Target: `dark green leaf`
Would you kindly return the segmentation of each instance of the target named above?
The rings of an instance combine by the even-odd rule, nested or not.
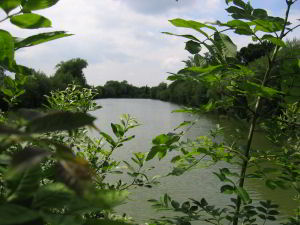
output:
[[[148,161],[154,158],[156,154],[160,151],[160,146],[153,146],[147,155],[146,160],[147,161]]]
[[[48,8],[56,4],[59,0],[26,0],[25,2],[24,0],[22,5],[25,11],[31,11],[43,9]]]
[[[241,89],[242,87],[248,93],[252,95],[264,97],[269,98],[271,98],[278,94],[281,94],[281,92],[276,90],[272,88],[262,86],[252,82],[248,81],[247,82],[241,85]]]
[[[192,54],[196,54],[200,52],[201,51],[201,47],[199,43],[191,40],[187,42],[186,41],[186,45],[185,48],[188,52]]]
[[[263,213],[267,214],[267,210],[265,208],[261,207],[256,207],[257,210]]]
[[[8,201],[25,200],[32,197],[34,194],[38,189],[40,184],[41,174],[41,169],[39,165],[25,170],[21,172],[20,171],[10,170],[6,173],[5,178],[9,184],[9,186],[10,192],[8,197]]]
[[[51,183],[53,184],[49,184],[45,185],[38,189],[39,190],[35,193],[33,203],[33,207],[38,208],[48,209],[55,208],[62,209],[66,206],[70,204],[72,199],[74,196],[74,192],[73,192],[67,188],[64,184],[60,183]]]
[[[43,33],[40,34],[31,36],[19,41],[16,41],[15,44],[15,48],[16,50],[24,47],[28,47],[36,45],[64,37],[70,36],[73,34],[66,34],[66,32],[62,31],[57,31],[53,32]]]
[[[273,181],[268,179],[267,181],[266,179],[265,185],[271,189],[273,190],[276,189],[277,185],[276,182]]]
[[[1,225],[12,225],[21,224],[32,221],[38,218],[39,216],[40,215],[36,212],[27,208],[18,205],[10,204],[1,204],[0,207],[0,211]]]
[[[116,221],[105,219],[89,219],[82,225],[131,225],[131,224],[124,222],[120,221]]]
[[[236,187],[236,192],[241,198],[244,203],[247,204],[251,202],[251,200],[248,193],[244,188],[240,187]]]
[[[268,15],[268,14],[266,10],[262,9],[254,9],[252,13],[253,16],[258,18],[260,19],[264,19],[269,16]]]
[[[171,35],[175,36],[182,37],[196,41],[198,41],[199,43],[200,40],[192,35],[187,35],[189,34],[185,35],[179,35],[168,32],[161,32],[164,34]]]
[[[40,28],[44,28],[51,27],[51,21],[48,19],[40,15],[31,13],[24,13],[24,14],[11,17],[10,21],[15,25],[21,28],[32,29]]]
[[[9,12],[17,7],[21,4],[21,0],[1,0],[0,3],[0,8],[2,8],[8,15],[9,13]]]
[[[284,47],[286,46],[284,42],[285,41],[283,41],[279,38],[275,37],[271,35],[265,35],[260,39],[265,40],[267,40],[271,42],[276,45],[281,46],[279,47]]]
[[[47,224],[56,225],[81,225],[83,224],[83,220],[81,216],[79,215],[74,215],[58,214],[47,212],[42,212],[40,213],[42,217],[47,223]]]
[[[96,118],[84,113],[76,112],[78,113],[68,112],[56,112],[54,113],[50,113],[38,118],[33,120],[28,123],[26,131],[28,132],[35,133],[40,133],[57,131],[68,130],[76,129],[77,128],[88,125],[92,125],[93,122]]]
[[[178,209],[180,206],[180,204],[176,201],[172,200],[171,203],[171,204],[174,209]]]
[[[18,173],[22,171],[25,171],[40,163],[44,158],[50,155],[50,152],[46,151],[42,149],[39,149],[35,147],[27,147],[20,151],[16,152],[13,156],[12,164],[11,173]]]
[[[234,192],[235,188],[233,186],[229,185],[223,185],[220,190],[221,190],[221,193],[228,194],[232,194]]]

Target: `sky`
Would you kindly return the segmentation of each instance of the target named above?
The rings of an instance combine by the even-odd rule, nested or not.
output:
[[[62,61],[66,61],[73,58],[82,58],[88,62],[88,66],[84,71],[87,80],[90,85],[103,85],[109,80],[126,80],[131,84],[138,86],[154,86],[166,81],[169,72],[176,72],[185,65],[181,62],[187,59],[189,53],[184,50],[186,39],[162,34],[163,31],[185,34],[194,33],[187,29],[173,27],[167,20],[178,18],[196,20],[202,22],[212,22],[218,20],[226,23],[230,18],[225,10],[226,5],[224,0],[172,0],[60,0],[54,7],[34,12],[49,18],[52,22],[52,29],[26,30],[20,29],[12,25],[7,21],[1,24],[2,28],[11,32],[13,36],[25,38],[36,33],[63,30],[75,35],[36,46],[17,50],[16,59],[18,63],[44,72],[50,76],[55,73],[55,65]],[[284,16],[285,8],[285,0],[252,0],[251,4],[255,7],[266,9],[273,16]],[[233,40],[239,48],[247,45],[252,40],[243,36],[231,35]],[[300,0],[294,6],[291,12],[290,21],[296,23],[300,16]],[[300,37],[300,29],[290,34],[289,38]],[[0,12],[0,18],[4,18],[4,13]]]

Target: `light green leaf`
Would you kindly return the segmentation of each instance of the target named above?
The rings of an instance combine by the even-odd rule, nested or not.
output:
[[[232,41],[229,36],[218,32],[215,32],[214,37],[214,39],[216,43],[220,49],[223,53],[225,57],[231,57],[235,58],[237,54],[237,47]]]
[[[10,33],[4,30],[0,30],[0,65],[4,67],[5,68],[9,68],[13,66],[14,60],[14,42],[13,38]]]
[[[38,218],[39,217],[38,213],[34,211],[24,207],[18,205],[12,204],[1,204],[0,207],[0,211],[1,225],[10,225],[21,224],[32,221]]]
[[[275,32],[280,31],[283,29],[283,24],[281,22],[275,21],[266,20],[260,19],[256,19],[251,22],[251,25],[255,25],[255,31],[261,31],[271,33]]]
[[[22,5],[25,11],[31,11],[43,9],[48,8],[56,4],[59,0],[27,0],[22,2],[25,2]]]
[[[1,90],[5,95],[9,97],[13,97],[14,96],[13,92],[9,89],[3,88],[2,86]]]
[[[16,8],[21,4],[21,0],[1,0],[0,3],[0,8],[1,8],[7,13],[5,14],[9,14],[10,11]]]
[[[15,25],[21,28],[30,29],[42,28],[46,28],[51,27],[51,21],[48,19],[40,15],[31,13],[24,13],[24,14],[11,17],[10,21]]]
[[[116,143],[111,136],[104,132],[100,132],[100,133],[104,138],[106,141],[112,145],[112,147],[116,147],[117,144]]]
[[[36,45],[64,37],[70,36],[73,34],[66,34],[66,32],[62,31],[57,31],[53,32],[43,33],[40,34],[28,37],[20,41],[16,41],[15,44],[15,48],[16,50],[24,47],[28,47]]]
[[[190,28],[195,30],[198,31],[202,28],[206,28],[216,31],[218,30],[214,27],[206,24],[191,20],[185,20],[180,18],[176,18],[176,19],[169,20],[173,25],[177,27]]]
[[[197,74],[209,73],[214,72],[222,68],[222,65],[218,65],[216,66],[200,67],[189,67],[183,70],[183,72],[187,71],[192,72],[199,73]]]
[[[70,130],[78,128],[84,126],[93,124],[93,122],[96,118],[84,113],[76,112],[77,113],[69,112],[53,112],[55,113],[50,113],[43,116],[35,119],[29,122],[29,123],[26,130],[27,132],[36,133],[52,132],[55,131]]]

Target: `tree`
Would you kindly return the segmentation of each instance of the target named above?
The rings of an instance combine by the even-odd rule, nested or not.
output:
[[[83,71],[88,65],[87,61],[83,59],[77,58],[66,61],[63,61],[56,65],[56,69],[57,69],[53,78],[54,81],[62,82],[67,85],[73,82],[80,85],[85,86],[87,85],[86,79],[84,74]]]

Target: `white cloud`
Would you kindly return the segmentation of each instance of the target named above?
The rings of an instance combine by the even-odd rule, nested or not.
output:
[[[168,76],[167,72],[175,72],[184,65],[180,62],[186,59],[188,55],[184,48],[185,39],[161,34],[162,31],[167,31],[184,34],[189,33],[195,33],[187,29],[173,28],[167,20],[178,17],[203,21],[213,21],[218,19],[226,22],[227,14],[224,10],[225,4],[223,0],[179,0],[178,4],[175,0],[88,0],[61,0],[53,7],[37,12],[51,19],[53,23],[53,29],[45,29],[30,31],[13,28],[9,23],[5,23],[3,29],[10,29],[15,36],[25,37],[31,34],[56,30],[65,30],[76,35],[19,51],[16,59],[21,63],[44,71],[48,74],[53,74],[55,65],[60,62],[79,57],[88,60],[89,66],[85,72],[89,84],[102,85],[108,80],[125,80],[136,85],[155,85],[163,81]],[[239,36],[233,36],[239,47],[247,45],[249,39]]]

